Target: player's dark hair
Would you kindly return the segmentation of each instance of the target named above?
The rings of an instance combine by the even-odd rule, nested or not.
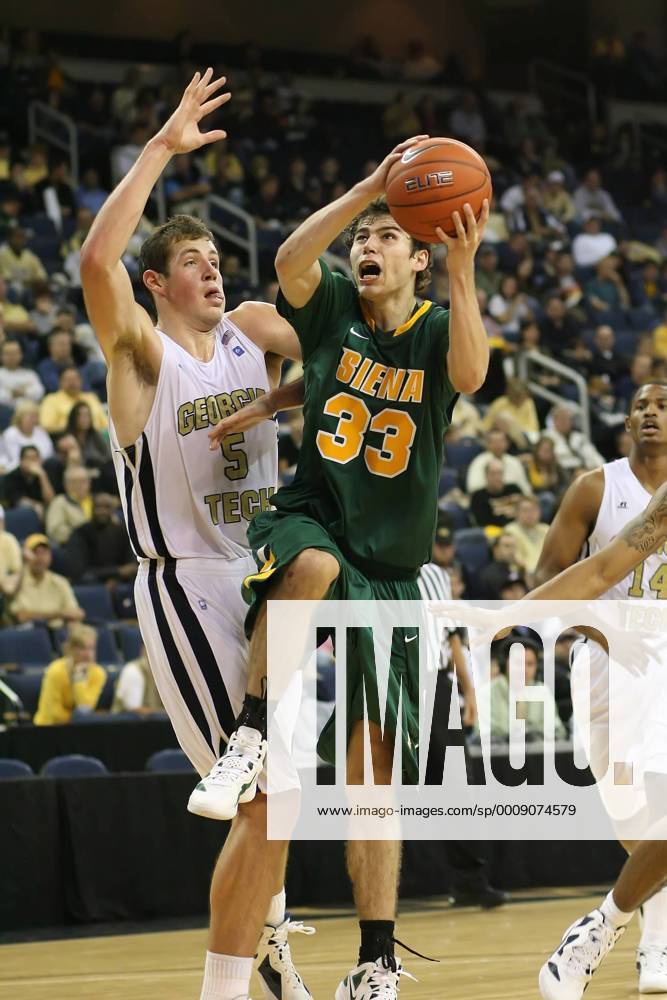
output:
[[[209,228],[198,218],[183,213],[169,218],[167,222],[157,228],[144,242],[141,247],[139,259],[139,268],[141,273],[147,270],[153,270],[164,275],[168,274],[169,251],[175,243],[190,239],[207,239],[215,244],[215,240]]]
[[[632,410],[633,406],[637,396],[646,386],[655,385],[667,389],[667,380],[663,379],[648,379],[640,385],[635,391],[631,397],[628,410],[628,415]]]
[[[391,214],[385,197],[379,197],[372,202],[358,215],[352,221],[343,232],[343,241],[348,250],[352,247],[356,233],[362,223],[374,221],[379,217]],[[416,274],[415,291],[418,295],[426,291],[431,281],[432,259],[432,249],[430,244],[418,240],[410,236],[412,247],[412,254],[421,250],[428,250],[428,263],[426,268]]]

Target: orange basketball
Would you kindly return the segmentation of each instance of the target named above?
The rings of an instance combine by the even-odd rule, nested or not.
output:
[[[481,214],[484,198],[491,199],[492,185],[490,174],[482,157],[471,147],[455,139],[436,137],[422,140],[405,151],[400,159],[393,164],[387,176],[386,197],[391,214],[397,223],[414,238],[427,243],[440,242],[435,229],[440,226],[447,235],[457,236],[451,213],[458,210],[465,226],[464,203],[469,202],[477,220]]]

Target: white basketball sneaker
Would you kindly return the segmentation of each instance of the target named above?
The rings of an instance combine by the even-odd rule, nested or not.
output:
[[[336,991],[334,1000],[396,1000],[399,990],[399,979],[404,976],[417,981],[412,975],[402,968],[400,959],[395,959],[395,970],[383,966],[381,958],[374,962],[363,963],[349,972],[339,985]]]
[[[292,958],[288,941],[288,933],[300,933],[310,935],[315,933],[315,928],[306,926],[300,921],[293,921],[287,914],[285,919],[279,926],[265,925],[259,946],[260,951],[266,948],[267,952],[258,969],[265,1000],[312,1000],[312,996],[295,967]]]
[[[644,946],[640,945],[637,951],[636,966],[639,973],[639,992],[646,994],[667,993],[667,947],[658,945]]]
[[[625,931],[625,926],[617,930],[608,923],[600,910],[596,909],[569,927],[565,933],[559,947],[542,967],[539,977],[539,988],[543,1000],[580,1000],[593,975],[603,960]]]
[[[263,766],[267,748],[267,742],[258,730],[241,725],[232,735],[223,754],[206,777],[201,780],[191,794],[187,807],[190,812],[203,817],[220,820],[230,820],[236,816],[239,803],[249,802],[255,797],[258,777]]]

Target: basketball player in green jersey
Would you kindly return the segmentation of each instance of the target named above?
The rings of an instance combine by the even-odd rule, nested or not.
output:
[[[489,213],[486,203],[479,224],[467,205],[464,220],[456,213],[457,238],[438,234],[448,248],[450,311],[416,298],[430,265],[430,247],[417,243],[397,225],[381,200],[389,168],[417,138],[401,143],[370,176],[304,222],[279,249],[275,264],[281,288],[277,308],[293,324],[303,348],[305,389],[303,442],[295,480],[272,497],[274,510],[256,515],[248,534],[260,571],[245,584],[250,607],[246,628],[252,631],[248,696],[240,719],[244,733],[254,728],[253,747],[266,725],[261,703],[266,686],[266,600],[342,599],[347,600],[420,600],[416,573],[429,556],[436,520],[438,483],[443,457],[443,438],[458,392],[472,393],[485,381],[489,352],[474,287],[474,258]],[[402,969],[394,956],[393,941],[401,844],[384,841],[350,841],[346,855],[361,927],[359,963],[339,985],[335,998],[395,998]],[[403,679],[403,767],[408,780],[416,780],[418,647],[395,640],[383,740],[378,707],[369,697],[370,734],[376,783],[391,781],[398,694]],[[363,783],[363,678],[375,686],[372,639],[361,628],[356,646],[348,647],[348,782]],[[252,772],[239,757],[238,741],[234,759],[222,758],[199,787],[222,817],[251,792]],[[353,281],[330,272],[320,255],[347,228]],[[319,751],[331,761],[334,742],[332,719],[322,734]]]

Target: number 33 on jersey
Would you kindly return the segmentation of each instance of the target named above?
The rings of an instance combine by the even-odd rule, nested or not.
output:
[[[322,279],[312,299],[302,309],[294,309],[280,296],[278,310],[293,324],[301,342],[304,360],[306,430],[296,480],[273,500],[279,510],[309,509],[338,538],[343,538],[352,556],[405,570],[414,570],[428,558],[434,530],[439,479],[443,460],[443,436],[457,395],[446,374],[446,359],[449,343],[447,311],[429,301],[416,306],[411,318],[395,331],[382,331],[374,325],[352,281],[341,275],[331,273],[322,261]]]

